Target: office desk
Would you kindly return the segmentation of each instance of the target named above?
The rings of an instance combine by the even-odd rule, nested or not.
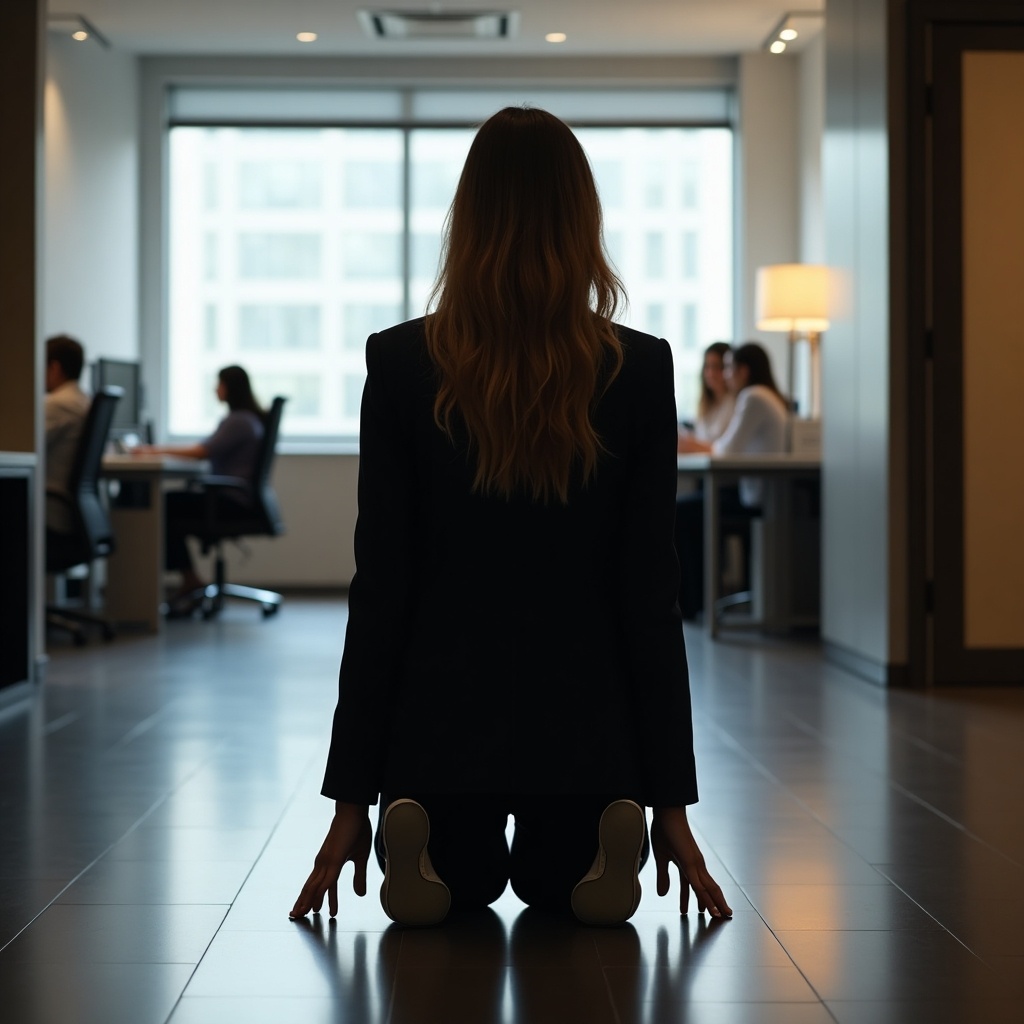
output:
[[[114,623],[144,628],[150,632],[158,632],[162,624],[164,553],[164,504],[162,496],[163,483],[173,480],[186,480],[208,471],[206,462],[161,455],[105,455],[102,464],[102,476],[129,485],[125,494],[111,501],[111,523],[117,546],[116,551],[107,559],[107,581],[105,595],[105,612]]]
[[[704,565],[705,623],[713,639],[724,627],[715,609],[720,575],[719,488],[723,483],[736,483],[741,477],[757,477],[764,480],[763,510],[763,579],[764,598],[760,627],[771,632],[803,626],[817,626],[819,621],[820,536],[818,520],[808,516],[798,517],[793,484],[810,481],[816,488],[820,483],[820,459],[784,454],[777,455],[717,456],[702,454],[678,455],[677,466],[680,477],[700,477],[704,482]]]

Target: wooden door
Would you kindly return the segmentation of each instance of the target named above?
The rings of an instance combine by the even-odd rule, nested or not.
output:
[[[930,145],[931,223],[928,272],[932,326],[931,481],[932,679],[938,684],[1024,683],[1024,28],[1008,24],[935,24],[932,37],[932,128]]]

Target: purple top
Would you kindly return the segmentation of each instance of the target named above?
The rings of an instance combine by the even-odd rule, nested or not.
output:
[[[229,413],[219,424],[214,433],[202,442],[207,451],[213,474],[238,477],[253,483],[256,472],[260,446],[264,433],[263,421],[254,413],[247,410],[236,410]],[[239,495],[239,500],[251,501],[250,495],[243,499]]]

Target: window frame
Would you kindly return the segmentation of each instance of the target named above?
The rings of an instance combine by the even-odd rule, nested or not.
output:
[[[271,118],[186,118],[173,115],[171,97],[182,85],[168,77],[159,84],[163,116],[159,127],[161,164],[160,185],[161,228],[157,254],[150,245],[150,260],[155,255],[161,268],[158,334],[150,330],[147,343],[145,331],[142,356],[150,377],[155,379],[156,401],[151,403],[150,414],[156,422],[159,435],[175,442],[194,436],[168,433],[169,375],[168,298],[169,289],[168,156],[170,129],[179,126],[206,127],[300,128],[309,127],[401,129],[403,136],[402,186],[403,190],[401,263],[403,316],[410,316],[410,286],[412,231],[410,172],[411,132],[426,130],[461,130],[477,128],[480,119],[452,118],[417,119],[411,116],[417,93],[440,91],[429,85],[414,85],[374,90],[399,94],[401,117],[381,119],[282,120]],[[710,128],[729,130],[732,137],[733,184],[731,197],[733,229],[731,286],[734,294],[738,253],[735,246],[737,193],[735,184],[738,156],[735,92],[735,82],[727,81],[707,87],[680,85],[667,88],[680,100],[696,92],[715,92],[724,98],[725,117],[697,118],[683,116],[635,118],[609,117],[565,118],[573,129],[657,128],[691,129]],[[281,439],[280,451],[297,453],[358,453],[358,435],[335,434]],[[603,88],[636,98],[666,91],[665,85]],[[546,91],[550,95],[584,95],[603,91],[574,84]],[[480,91],[468,84],[446,90],[453,94],[471,94]],[[143,265],[143,306],[147,305],[145,293],[150,285]],[[500,92],[530,93],[538,90],[528,89],[505,89]],[[209,86],[211,93],[231,85],[222,83]],[[360,93],[366,86],[348,86],[344,90]],[[274,91],[284,86],[266,85]],[[159,345],[152,344],[154,336],[159,337]]]

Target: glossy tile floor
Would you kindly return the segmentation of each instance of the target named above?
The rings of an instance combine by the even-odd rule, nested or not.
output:
[[[888,694],[827,665],[814,646],[748,639],[710,644],[697,629],[689,636],[702,801],[691,813],[711,866],[737,913],[724,924],[678,913],[677,894],[659,900],[649,865],[640,910],[628,926],[599,931],[531,914],[508,891],[491,911],[418,932],[392,927],[377,903],[378,870],[365,900],[344,893],[339,918],[290,922],[286,916],[329,820],[330,805],[318,795],[345,621],[344,602],[291,599],[273,621],[235,604],[218,623],[174,622],[160,638],[127,638],[84,650],[56,649],[39,696],[0,710],[0,1012],[4,1024],[185,1024],[374,1022],[588,1022],[979,1022],[1024,1020],[1024,744],[1024,690]]]

